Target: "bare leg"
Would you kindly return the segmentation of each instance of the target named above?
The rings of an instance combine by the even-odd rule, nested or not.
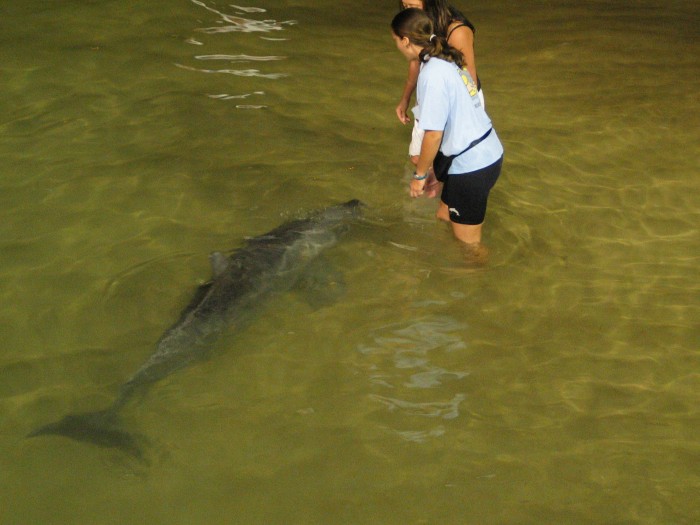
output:
[[[436,214],[436,218],[444,222],[452,223],[449,216],[449,211],[447,205],[442,201],[440,201]]]
[[[441,201],[436,214],[436,218],[444,222],[450,223],[455,237],[459,240],[464,253],[466,262],[469,264],[482,265],[486,263],[488,258],[488,250],[481,242],[481,238],[482,224],[476,225],[467,225],[455,223],[450,220],[448,207],[445,203]]]
[[[489,252],[485,245],[481,243],[472,244],[460,243],[466,264],[471,267],[480,266],[484,266],[488,261]]]
[[[467,244],[480,244],[481,238],[482,224],[474,225],[461,224],[453,222],[450,219],[448,206],[441,200],[435,217],[440,220],[451,224],[455,237],[459,240]]]
[[[469,245],[479,244],[481,240],[482,225],[469,225],[454,223],[453,221],[452,225],[453,233],[457,239]]]
[[[481,242],[481,238],[482,224],[476,225],[467,225],[451,222],[454,235],[461,242],[466,262],[471,265],[482,265],[486,264],[488,257],[488,250]]]

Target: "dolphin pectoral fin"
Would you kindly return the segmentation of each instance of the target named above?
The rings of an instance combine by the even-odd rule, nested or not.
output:
[[[318,260],[311,264],[305,273],[299,280],[296,286],[296,290],[302,294],[305,300],[312,308],[317,309],[337,303],[344,296],[346,289],[346,284],[342,273],[326,263],[326,261]]]
[[[203,284],[202,284],[196,289],[194,294],[187,306],[183,310],[180,315],[178,323],[182,322],[188,315],[198,307],[205,298],[211,287],[214,281],[209,281]]]
[[[61,435],[79,441],[91,443],[101,447],[110,448],[116,448],[138,459],[143,459],[142,446],[138,437],[119,428],[112,411],[111,410],[68,415],[59,421],[42,426],[28,434],[26,438],[50,435]]]
[[[228,262],[226,257],[223,253],[216,251],[218,252],[212,252],[209,256],[210,264],[211,264],[213,279],[222,274],[226,271],[228,266]]]

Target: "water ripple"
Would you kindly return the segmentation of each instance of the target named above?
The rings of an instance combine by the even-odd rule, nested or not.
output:
[[[429,438],[440,437],[444,435],[446,431],[444,426],[439,426],[430,430],[422,431],[414,431],[410,430],[406,431],[396,431],[396,433],[402,438],[407,441],[415,443],[425,443]]]
[[[197,68],[176,63],[176,66],[186,70],[200,72],[208,74],[227,74],[244,77],[256,77],[270,79],[277,79],[289,76],[288,74],[282,73],[263,73],[259,70],[255,69],[244,69],[240,70],[232,69],[213,69]]]
[[[232,62],[263,61],[269,61],[282,60],[287,57],[281,56],[254,56],[242,54],[238,55],[214,54],[216,55],[201,55],[195,56],[196,59],[201,60],[226,60]]]
[[[359,345],[357,366],[364,371],[374,391],[368,395],[369,399],[384,406],[387,412],[394,413],[394,417],[388,419],[386,414],[380,416],[383,426],[404,440],[416,443],[422,443],[434,438],[442,437],[448,430],[444,427],[433,428],[434,423],[420,422],[416,418],[454,420],[460,416],[460,406],[467,396],[461,390],[459,382],[470,373],[460,369],[463,363],[463,350],[468,346],[462,338],[467,325],[452,318],[444,316],[427,318],[380,327],[368,343]]]
[[[259,13],[261,12],[265,12],[267,11],[263,8],[255,7],[244,7],[231,4],[230,6],[239,11],[242,11],[247,13],[251,13],[255,12]]]
[[[377,394],[369,396],[373,399],[387,406],[390,411],[399,410],[408,415],[412,415],[446,419],[456,419],[459,415],[459,404],[467,397],[463,394],[457,393],[451,400],[442,402],[412,402],[401,399],[382,396]]]
[[[208,34],[235,32],[266,32],[282,30],[284,25],[293,25],[297,22],[292,20],[279,22],[275,20],[253,20],[233,15],[227,14],[207,5],[203,2],[199,0],[190,0],[195,4],[200,6],[211,12],[220,16],[222,21],[226,25],[215,27],[199,28],[198,31]],[[244,12],[266,12],[261,8],[244,8],[232,5],[234,8]]]
[[[175,62],[176,67],[189,71],[211,75],[229,75],[237,77],[256,78],[275,80],[288,77],[288,73],[274,72],[266,72],[256,68],[218,67],[218,63],[234,64],[268,62],[285,60],[287,56],[271,55],[256,55],[244,53],[214,53],[194,55],[194,60],[212,63],[211,67],[199,67]],[[228,6],[235,10],[235,14],[225,13],[201,0],[192,0],[192,3],[218,16],[220,26],[199,28],[194,30],[206,34],[237,32],[263,34],[283,30],[285,26],[294,25],[296,21],[255,20],[241,16],[250,13],[266,13],[265,9],[258,7],[247,7],[235,5]],[[212,99],[224,101],[240,101],[254,95],[265,95],[264,91],[255,91],[251,93],[238,93],[222,92],[218,90],[205,95]],[[239,103],[234,106],[238,109],[259,109],[268,108],[267,104]],[[203,46],[209,45],[200,39],[190,38],[185,42],[191,45]],[[288,40],[284,38],[269,38],[259,37],[268,40]]]
[[[256,92],[243,94],[235,95],[225,93],[219,94],[212,94],[206,95],[210,98],[214,99],[227,101],[232,100],[242,100],[254,95],[263,95],[266,93],[262,91],[254,91]],[[267,105],[259,104],[237,104],[235,108],[242,109],[260,109],[267,108]]]

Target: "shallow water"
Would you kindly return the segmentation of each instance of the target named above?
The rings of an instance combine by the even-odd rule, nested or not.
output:
[[[492,254],[487,268],[466,268],[451,233],[432,219],[435,202],[408,198],[406,152],[409,132],[393,115],[407,67],[388,36],[395,3],[270,1],[241,7],[208,1],[43,3],[32,0],[1,7],[0,191],[0,523],[8,523],[325,523],[591,523],[692,524],[700,522],[700,389],[698,148],[700,73],[700,7],[686,2],[635,2],[494,1],[470,3],[466,12],[477,27],[477,63],[490,115],[507,150],[503,174],[491,196],[484,236]],[[327,257],[344,276],[345,294],[337,303],[316,310],[292,292],[265,306],[246,330],[221,337],[212,359],[167,378],[125,413],[124,425],[149,439],[149,465],[136,464],[119,453],[60,438],[23,439],[30,430],[70,412],[105,408],[187,302],[196,285],[209,277],[208,252],[229,249],[309,210],[357,197],[369,204],[365,217]]]

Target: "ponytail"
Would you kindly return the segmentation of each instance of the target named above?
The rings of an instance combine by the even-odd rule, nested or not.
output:
[[[450,46],[445,38],[431,33],[427,43],[419,55],[420,60],[424,62],[433,57],[439,58],[454,63],[461,68],[463,67],[463,56],[461,52]]]
[[[454,63],[460,68],[464,66],[462,53],[448,45],[446,37],[434,34],[432,21],[424,11],[416,8],[409,8],[398,13],[392,21],[391,25],[393,33],[400,38],[406,37],[412,43],[422,48],[419,57],[421,61],[426,61],[433,57],[439,58]]]

